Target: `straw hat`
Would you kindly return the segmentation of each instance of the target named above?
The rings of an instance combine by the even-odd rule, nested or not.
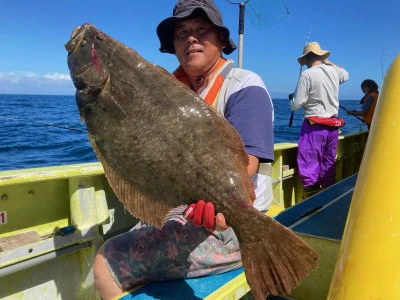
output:
[[[223,34],[227,40],[226,43],[226,47],[222,50],[227,55],[231,53],[236,49],[236,45],[230,38],[230,32],[228,28],[223,25],[222,16],[219,10],[212,0],[179,0],[176,4],[173,10],[173,16],[162,21],[157,28],[157,32],[161,45],[160,50],[161,52],[175,54],[175,51],[173,43],[174,33],[174,28],[176,23],[197,13],[201,13],[207,17],[213,25],[217,27]]]
[[[322,60],[325,60],[330,55],[330,51],[324,50],[321,49],[320,45],[316,42],[310,42],[304,47],[303,51],[303,55],[298,58],[298,60],[299,64],[304,65],[305,63],[305,57],[308,53],[312,52],[317,55],[322,57]]]

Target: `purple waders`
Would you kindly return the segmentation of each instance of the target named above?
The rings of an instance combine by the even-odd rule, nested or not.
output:
[[[302,126],[298,144],[298,153],[297,160],[299,172],[299,177],[304,188],[316,184],[320,184],[323,189],[335,183],[336,170],[336,166],[335,162],[336,158],[336,153],[338,142],[338,128],[317,124],[310,124],[308,120],[305,119]]]

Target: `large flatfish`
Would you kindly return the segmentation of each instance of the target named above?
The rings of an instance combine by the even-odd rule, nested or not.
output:
[[[271,218],[253,208],[251,204],[255,197],[251,180],[247,173],[248,158],[242,141],[236,130],[220,115],[191,90],[175,79],[165,70],[143,59],[138,53],[89,24],[84,24],[73,31],[70,41],[65,45],[68,52],[68,64],[76,90],[76,100],[81,117],[85,120],[92,146],[103,166],[108,181],[116,195],[130,213],[144,221],[159,227],[163,224],[164,218],[172,209],[202,199],[213,202],[217,211],[222,212],[236,234],[239,241],[246,278],[256,299],[265,299],[267,294],[287,294],[300,283],[300,279],[317,267],[318,254],[293,232]]]

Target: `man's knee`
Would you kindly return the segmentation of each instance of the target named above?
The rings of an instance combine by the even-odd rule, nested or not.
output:
[[[98,290],[100,290],[103,284],[104,280],[104,278],[109,272],[104,256],[104,250],[103,246],[101,246],[95,257],[94,263],[93,266],[94,277],[95,285]]]
[[[95,288],[99,291],[103,299],[111,299],[118,294],[122,293],[122,289],[118,286],[116,282],[112,276],[110,271],[107,265],[106,260],[104,256],[104,250],[103,245],[96,255],[93,267]]]

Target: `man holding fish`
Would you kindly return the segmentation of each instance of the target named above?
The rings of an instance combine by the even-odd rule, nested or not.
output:
[[[261,78],[253,72],[235,68],[232,60],[225,59],[222,54],[231,54],[237,47],[229,37],[230,31],[223,25],[221,13],[211,0],[179,0],[173,9],[173,16],[162,21],[156,29],[161,45],[160,52],[175,54],[180,64],[173,76],[194,91],[231,123],[241,136],[248,156],[247,174],[252,178],[256,195],[253,207],[266,213],[272,201],[272,187],[270,173],[270,164],[274,159],[273,122],[273,105],[269,94]],[[241,267],[241,256],[237,239],[231,227],[228,227],[223,214],[215,214],[214,204],[199,199],[197,203],[192,204],[183,212],[183,216],[176,216],[165,224],[161,230],[141,224],[132,230],[107,241],[96,257],[94,268],[96,286],[104,299],[110,299],[130,288],[143,282],[194,277],[221,273]],[[219,149],[208,149],[211,153]],[[179,236],[179,241],[174,237]]]
[[[291,230],[265,214],[272,200],[270,170],[269,164],[273,159],[273,104],[260,77],[252,72],[233,67],[233,62],[224,58],[221,53],[230,54],[236,47],[229,37],[229,30],[223,25],[221,13],[211,0],[181,0],[175,5],[173,16],[162,21],[156,29],[161,43],[160,51],[176,54],[180,65],[172,76],[162,68],[144,59],[135,51],[88,23],[76,27],[65,47],[68,52],[68,66],[76,91],[76,100],[81,118],[85,122],[92,147],[102,165],[109,185],[127,211],[150,226],[140,224],[130,231],[107,240],[97,254],[94,264],[95,285],[104,299],[110,299],[141,283],[216,274],[243,267],[248,284],[255,299],[264,299],[269,293],[287,295],[307,275],[318,266],[318,253]]]

